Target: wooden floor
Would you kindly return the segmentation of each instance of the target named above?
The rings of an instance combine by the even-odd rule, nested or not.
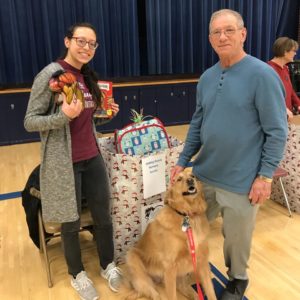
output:
[[[78,298],[70,285],[70,281],[60,247],[59,240],[52,242],[50,253],[52,263],[51,268],[54,280],[54,287],[49,289],[47,285],[47,279],[41,255],[29,238],[24,212],[19,198],[0,201],[0,300],[69,300]],[[259,210],[249,266],[250,285],[245,296],[252,300],[295,300],[300,299],[300,216],[294,213],[293,218],[289,218],[286,208],[276,203],[269,201]],[[39,162],[39,143],[26,144],[0,147],[0,194],[8,193],[23,190],[28,175]],[[103,300],[113,300],[122,298],[109,291],[104,280],[100,277],[95,247],[90,235],[86,233],[81,235],[83,254],[83,260],[87,271],[94,282]],[[217,219],[211,226],[210,243],[210,261],[224,274],[227,274],[223,264],[222,247],[222,237],[220,232],[221,220]],[[180,126],[167,128],[170,134],[183,140],[188,126]],[[179,295],[179,300],[184,300],[185,298]],[[167,300],[163,295],[163,299]]]

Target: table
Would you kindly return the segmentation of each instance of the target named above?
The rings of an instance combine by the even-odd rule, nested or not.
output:
[[[300,115],[298,115],[293,118],[289,124],[289,132],[285,152],[283,159],[280,164],[280,167],[284,168],[288,172],[288,176],[282,178],[283,183],[287,194],[290,205],[292,211],[300,213]],[[273,184],[272,191],[271,199],[281,204],[285,205],[282,191],[278,180],[274,180]]]

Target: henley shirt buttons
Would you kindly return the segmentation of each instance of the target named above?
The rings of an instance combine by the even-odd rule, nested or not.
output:
[[[222,81],[224,80],[224,76],[223,75],[225,72],[226,71],[222,71],[222,75],[220,79],[219,87],[223,86],[222,85]]]

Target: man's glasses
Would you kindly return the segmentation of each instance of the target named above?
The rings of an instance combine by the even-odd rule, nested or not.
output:
[[[89,49],[94,50],[96,50],[99,45],[96,41],[88,41],[84,38],[80,37],[73,37],[70,39],[75,39],[77,46],[82,47],[80,48],[84,48],[88,43]]]
[[[226,28],[228,29],[220,30],[216,30],[211,32],[210,35],[214,38],[220,38],[220,37],[223,32],[225,36],[228,37],[233,36],[236,32],[238,30],[243,29],[241,28],[237,29],[233,28]]]

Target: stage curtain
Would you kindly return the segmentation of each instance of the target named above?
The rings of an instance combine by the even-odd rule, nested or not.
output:
[[[97,29],[100,46],[97,50],[95,57],[91,64],[103,79],[107,78],[134,77],[141,75],[176,74],[201,73],[216,62],[217,58],[208,41],[208,25],[210,17],[213,11],[223,8],[229,8],[239,11],[243,16],[248,32],[245,50],[250,54],[266,61],[272,57],[271,47],[276,38],[285,35],[297,40],[300,1],[288,0],[131,0],[1,0],[0,11],[0,88],[9,87],[30,86],[35,76],[41,69],[60,55],[63,48],[63,39],[67,27],[76,22],[85,21],[92,23]]]
[[[146,0],[146,6],[148,69],[149,74],[196,73],[201,73],[216,62],[217,58],[210,45],[208,39],[208,27],[211,14],[215,11],[224,8],[229,8],[240,12],[243,17],[248,33],[247,39],[245,45],[245,50],[250,54],[265,61],[272,57],[271,47],[276,38],[284,35],[292,38],[297,39],[298,18],[300,1],[288,0],[226,0]]]
[[[68,27],[76,22],[89,22],[95,26],[98,33],[99,47],[91,64],[102,77],[138,76],[140,74],[138,25],[136,0],[35,0],[1,0],[0,11],[0,86],[7,86],[32,83],[34,76],[47,64],[58,58],[62,52],[64,35]]]

